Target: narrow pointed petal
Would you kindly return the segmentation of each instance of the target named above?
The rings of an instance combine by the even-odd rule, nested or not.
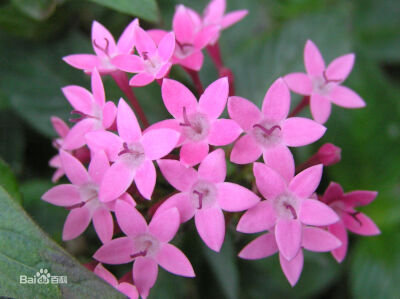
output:
[[[342,221],[338,222],[328,226],[328,231],[335,236],[341,241],[342,245],[339,247],[333,250],[332,253],[333,257],[340,263],[343,261],[346,255],[348,246],[348,235],[345,227]]]
[[[240,127],[234,120],[228,119],[217,119],[211,126],[208,138],[210,144],[216,146],[224,146],[229,144],[233,142],[238,138],[242,131]]]
[[[300,249],[302,237],[302,226],[300,220],[286,219],[279,219],[275,227],[275,233],[277,245],[281,254],[282,254],[284,258],[290,261],[297,255]]]
[[[137,299],[139,298],[139,294],[137,289],[136,286],[133,285],[129,283],[123,282],[117,286],[117,290],[119,291],[131,299]]]
[[[203,27],[196,35],[193,43],[196,49],[200,49],[200,50],[207,46],[213,40],[217,37],[219,36],[219,34],[221,27],[217,25],[210,25]]]
[[[114,103],[110,101],[107,101],[103,107],[103,112],[102,110],[103,115],[103,119],[102,124],[105,129],[108,129],[114,123],[117,113],[117,109]]]
[[[88,182],[89,182],[89,177],[87,172],[85,168],[80,161],[73,156],[67,152],[61,150],[60,152],[60,156],[64,171],[65,171],[66,175],[71,182],[75,185],[82,185]]]
[[[298,117],[292,117],[285,120],[282,126],[282,132],[284,141],[286,145],[295,147],[307,145],[314,142],[322,137],[326,131],[325,127],[312,120],[306,118]]]
[[[360,96],[352,90],[346,87],[337,85],[331,92],[329,96],[332,102],[337,105],[342,107],[349,108],[360,108],[365,107],[366,104]]]
[[[195,210],[193,203],[190,199],[188,194],[186,193],[177,193],[168,198],[165,202],[163,202],[157,210],[155,214],[156,215],[160,213],[162,213],[172,208],[177,208],[179,212],[180,218],[180,222],[183,223],[189,220],[194,216]]]
[[[327,204],[329,204],[334,201],[340,199],[343,195],[343,190],[341,186],[337,183],[333,182],[331,182],[327,188],[322,198],[322,201]]]
[[[367,191],[362,190],[358,191],[355,191],[344,194],[343,199],[346,205],[354,207],[357,206],[362,206],[370,204],[376,197],[378,193],[379,192],[373,191]]]
[[[289,112],[290,106],[290,93],[288,88],[286,84],[281,77],[274,82],[268,90],[264,98],[262,109],[263,113],[268,120],[274,123],[278,123],[286,118]]]
[[[60,137],[65,137],[67,134],[69,130],[69,128],[65,122],[61,119],[57,117],[53,116],[51,118],[51,122],[54,129]]]
[[[114,39],[110,32],[101,24],[96,21],[94,21],[92,25],[92,42],[93,48],[97,55],[101,57],[107,56],[107,54],[111,54],[115,52],[116,48],[116,44]]]
[[[136,185],[138,189],[138,190],[143,197],[149,200],[150,200],[155,187],[156,181],[156,170],[152,161],[150,160],[145,160],[139,167],[136,172],[134,179]]]
[[[121,229],[127,236],[131,236],[133,237],[139,234],[145,233],[147,230],[147,224],[141,213],[129,204],[123,201],[117,201],[115,209],[115,214],[119,225]]]
[[[94,212],[93,217],[93,224],[97,234],[99,237],[102,243],[104,243],[108,242],[112,239],[114,227],[113,223],[113,219],[111,214],[110,211],[104,208],[99,208]]]
[[[104,151],[100,150],[96,152],[95,152],[93,156],[89,165],[88,172],[90,176],[96,183],[100,185],[101,182],[104,175],[106,171],[110,167],[108,159]]]
[[[217,186],[218,198],[218,202],[221,208],[226,211],[230,212],[234,212],[243,211],[248,209],[256,205],[260,200],[258,196],[249,190],[237,184],[227,182],[223,183],[219,183]]]
[[[305,199],[302,204],[299,215],[301,222],[308,225],[321,226],[329,225],[339,221],[338,215],[329,207],[323,203],[317,200],[309,199]]]
[[[225,234],[225,223],[224,216],[221,209],[218,207],[210,207],[212,208],[202,209],[198,210],[195,215],[195,224],[198,232],[201,238],[209,248],[217,252],[219,252],[222,246],[224,240]]]
[[[92,71],[91,78],[91,86],[94,100],[99,106],[103,106],[105,102],[105,96],[104,87],[99,73],[97,69],[95,69]]]
[[[160,159],[168,154],[174,149],[178,142],[180,135],[177,131],[170,129],[156,129],[145,132],[142,137],[141,142],[144,148],[145,154],[148,159],[153,160]]]
[[[157,161],[161,172],[167,181],[175,188],[180,191],[186,191],[190,189],[197,179],[197,172],[193,168],[187,167],[180,162],[176,160],[171,160],[166,159]]]
[[[268,230],[275,225],[276,221],[276,214],[271,200],[265,200],[258,203],[258,204],[251,208],[242,215],[237,226],[237,231],[245,233],[257,233]]]
[[[225,181],[226,175],[226,169],[225,152],[221,149],[217,149],[209,154],[201,163],[198,169],[199,178],[212,182],[216,183],[220,183]]]
[[[76,55],[71,55],[63,57],[63,60],[70,65],[78,69],[87,70],[92,70],[97,67],[97,68],[101,66],[101,62],[98,56],[97,55],[89,54],[74,54]]]
[[[95,268],[93,272],[98,276],[107,282],[111,285],[115,287],[118,285],[118,281],[117,280],[112,273],[107,270],[103,265],[99,263]]]
[[[199,49],[189,56],[183,59],[173,60],[176,62],[174,62],[193,70],[198,71],[200,70],[203,64],[204,56],[203,54]]]
[[[91,220],[90,212],[88,208],[84,206],[80,208],[76,208],[70,211],[68,215],[64,224],[62,237],[63,241],[68,241],[74,239],[80,235],[85,231],[89,224]]]
[[[226,14],[223,18],[221,24],[222,28],[225,29],[229,27],[243,19],[248,13],[248,11],[246,10],[238,10]]]
[[[183,108],[185,108],[188,115],[196,111],[197,105],[197,101],[191,91],[181,83],[177,81],[169,79],[164,79],[162,86],[162,97],[165,105],[169,113],[175,118],[179,120],[183,120]]]
[[[280,253],[279,258],[282,270],[283,271],[291,286],[293,287],[297,282],[300,277],[302,271],[304,260],[303,254],[301,250],[300,250],[297,255],[293,259],[289,261],[281,254]]]
[[[321,124],[324,124],[328,119],[330,115],[331,111],[331,104],[330,100],[325,97],[315,93],[313,93],[310,98],[310,107],[312,116],[315,121]]]
[[[71,206],[73,205],[81,202],[81,198],[80,193],[78,189],[75,185],[69,184],[62,184],[53,187],[45,193],[42,196],[42,200],[43,200],[57,206]]]
[[[266,165],[270,167],[280,174],[286,181],[288,184],[294,176],[295,172],[295,165],[293,156],[291,152],[286,145],[279,145],[274,147],[266,149],[263,154],[263,158]]]
[[[72,85],[61,88],[64,95],[74,109],[81,112],[86,114],[91,115],[92,112],[93,102],[94,104],[92,95],[89,91],[82,87],[73,85]]]
[[[133,260],[130,256],[134,250],[134,244],[132,239],[128,237],[121,237],[112,240],[108,242],[98,249],[93,256],[93,258],[103,263],[116,265],[120,264],[124,264]]]
[[[161,40],[158,46],[158,53],[160,57],[161,57],[163,61],[169,61],[171,58],[174,52],[175,48],[175,35],[173,32],[169,32],[171,33],[166,34]]]
[[[284,80],[288,86],[290,90],[291,90],[296,93],[303,95],[310,95],[312,92],[312,83],[309,77],[304,73],[290,73],[284,77]]]
[[[129,53],[133,51],[134,45],[134,37],[135,29],[139,24],[139,23],[138,19],[134,19],[124,30],[119,39],[117,43],[117,47],[120,53]]]
[[[204,92],[201,96],[199,100],[199,110],[206,114],[210,119],[217,119],[221,115],[225,108],[228,96],[229,89],[229,85],[227,77],[223,77],[215,81],[206,88]]]
[[[177,208],[171,208],[171,209],[155,214],[152,219],[149,225],[149,232],[158,239],[162,242],[170,242],[177,232],[180,224],[180,216]]]
[[[110,167],[104,175],[101,185],[100,184],[99,197],[100,201],[104,202],[108,202],[118,198],[120,196],[128,189],[132,182],[135,174],[135,170],[122,160],[119,160]]]
[[[381,234],[379,229],[376,225],[369,217],[362,213],[357,213],[357,214],[353,216],[346,214],[343,215],[343,221],[347,229],[352,232],[360,235],[369,236]]]
[[[127,142],[133,142],[138,141],[141,137],[141,130],[136,117],[132,110],[126,102],[121,98],[118,105],[117,124],[119,134],[122,139]]]
[[[347,78],[351,71],[353,67],[355,58],[355,55],[351,53],[351,54],[344,55],[337,58],[332,61],[328,66],[325,73],[326,77],[330,80],[339,81],[343,81]]]
[[[341,246],[340,240],[334,236],[334,235],[323,229],[312,227],[304,227],[303,230],[302,247],[308,250],[316,252],[325,252],[333,250]]]
[[[151,75],[146,73],[139,73],[131,78],[129,82],[129,85],[135,87],[140,87],[145,86],[149,84],[154,81],[154,76]]]
[[[238,256],[241,258],[251,260],[260,259],[268,257],[278,252],[278,248],[275,239],[275,235],[272,233],[267,233],[258,237],[252,241],[241,250]]]
[[[209,147],[208,143],[204,142],[200,142],[196,143],[189,142],[182,145],[180,152],[180,157],[182,162],[189,166],[193,166],[196,165],[202,161],[207,155],[209,151]]]
[[[85,138],[88,145],[92,152],[96,152],[101,150],[105,152],[107,156],[110,161],[114,161],[118,157],[118,153],[121,151],[122,145],[122,141],[120,137],[110,132],[106,131],[96,131],[94,132],[90,132],[85,135]]]
[[[252,130],[253,126],[261,120],[262,115],[260,111],[256,105],[249,101],[243,98],[234,96],[228,98],[228,110],[229,116],[239,124],[244,131],[248,131]]]
[[[318,76],[322,75],[322,74],[325,69],[325,63],[321,54],[319,50],[315,44],[310,40],[309,39],[306,43],[304,51],[304,61],[306,70],[308,74],[314,76]]]
[[[213,0],[209,2],[204,11],[204,13],[203,22],[208,24],[209,23],[213,23],[223,18],[225,12],[226,6],[226,1],[224,0]]]
[[[285,181],[282,176],[270,167],[262,163],[254,163],[253,172],[255,177],[256,183],[257,188],[264,198],[271,200],[275,198],[286,190],[287,183]]]
[[[112,62],[117,68],[126,72],[134,73],[138,73],[144,70],[144,66],[142,58],[136,55],[123,54],[117,56],[112,59]]]
[[[322,175],[323,168],[322,163],[308,168],[296,175],[290,183],[289,185],[289,189],[301,198],[309,198],[311,195],[317,188],[320,182]]]
[[[165,77],[167,77],[168,73],[169,72],[172,65],[172,63],[171,62],[167,62],[162,65],[157,73],[156,72],[155,78],[157,79],[161,79]]]
[[[179,5],[174,15],[172,27],[177,39],[180,43],[191,43],[196,29],[195,24],[190,14],[184,5]]]
[[[194,277],[195,275],[194,271],[190,262],[187,258],[179,249],[174,246],[167,243],[162,245],[162,247],[156,256],[156,260],[158,264],[166,270],[174,274],[187,277]]]
[[[87,118],[80,121],[71,128],[68,133],[63,142],[63,149],[68,150],[72,150],[77,149],[85,145],[85,135],[90,132],[94,130],[96,125],[96,120],[95,120],[91,118]]]
[[[148,295],[151,288],[152,288],[156,281],[158,273],[158,266],[155,260],[148,258],[139,258],[134,262],[133,271],[133,279],[141,297],[145,299]]]
[[[262,153],[262,149],[256,142],[252,136],[246,134],[238,139],[234,145],[231,154],[230,158],[231,162],[238,164],[247,164],[251,163],[255,161],[260,157]]]

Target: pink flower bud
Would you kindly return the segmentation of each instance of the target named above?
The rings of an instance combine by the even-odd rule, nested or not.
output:
[[[338,147],[333,144],[329,143],[327,143],[320,147],[320,148],[317,153],[317,156],[320,161],[324,166],[328,166],[333,165],[341,161],[341,148]]]

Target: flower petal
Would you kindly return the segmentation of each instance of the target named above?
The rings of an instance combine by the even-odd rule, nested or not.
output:
[[[288,88],[286,84],[282,78],[278,78],[271,86],[268,90],[264,98],[263,102],[262,111],[264,115],[270,122],[277,123],[285,119],[289,113],[290,105],[290,93]]]
[[[151,288],[155,283],[157,278],[158,272],[158,266],[155,260],[148,258],[138,258],[135,262],[133,268],[133,279],[141,297],[145,299],[148,295]]]
[[[139,87],[145,86],[149,84],[154,81],[154,76],[147,73],[138,73],[130,79],[129,84],[130,86]]]
[[[194,271],[190,262],[184,254],[176,247],[167,243],[162,245],[162,246],[156,257],[157,263],[166,270],[174,274],[187,277],[194,277],[195,275]]]
[[[284,79],[289,88],[294,92],[303,95],[311,95],[312,91],[312,83],[310,79],[307,74],[303,73],[290,73],[284,77]]]
[[[161,172],[167,181],[175,188],[180,191],[186,191],[190,189],[197,179],[197,172],[193,168],[187,167],[180,162],[176,160],[163,159],[158,161],[157,162],[160,168]]]
[[[352,90],[346,87],[342,86],[337,86],[331,91],[330,96],[330,98],[333,103],[339,106],[347,108],[360,108],[365,107],[366,104],[360,96]]]
[[[171,208],[162,212],[158,213],[154,215],[149,225],[149,232],[158,239],[162,242],[170,242],[177,232],[180,225],[180,216],[177,208]]]
[[[247,164],[251,163],[255,161],[260,157],[262,153],[262,149],[256,142],[252,136],[246,134],[238,139],[234,145],[231,154],[230,158],[231,162],[238,164]]]
[[[315,93],[313,93],[310,98],[310,104],[311,112],[313,119],[317,122],[321,124],[324,124],[328,119],[330,115],[331,111],[331,104],[330,100],[325,97]]]
[[[144,53],[151,56],[152,55],[156,52],[156,45],[148,33],[139,26],[135,26],[134,39],[134,44],[140,56],[144,56],[143,52]]]
[[[325,73],[326,77],[330,80],[337,81],[343,81],[347,78],[353,67],[355,58],[355,55],[351,53],[351,54],[344,55],[337,58],[332,61],[328,66]]]
[[[307,40],[304,51],[304,61],[306,70],[309,75],[316,76],[320,76],[322,75],[324,70],[325,70],[325,63],[321,54],[319,50],[315,44],[310,40]]]
[[[68,152],[61,150],[60,152],[60,156],[64,171],[65,171],[66,175],[71,182],[75,185],[82,185],[90,181],[89,176],[85,168],[80,161],[70,154]]]
[[[235,141],[239,136],[242,131],[240,127],[234,120],[228,119],[218,119],[212,123],[209,134],[208,140],[211,145],[218,146],[224,146],[229,144]]]
[[[322,226],[329,225],[339,221],[338,215],[329,207],[323,203],[317,200],[311,199],[305,199],[302,203],[299,215],[301,222],[307,225]]]
[[[139,294],[137,289],[136,286],[133,285],[129,283],[123,282],[117,286],[117,290],[119,291],[131,299],[137,299],[139,298]]]
[[[64,138],[62,146],[64,150],[74,150],[79,148],[85,145],[85,135],[89,132],[93,130],[94,130],[96,124],[96,120],[92,118],[87,118],[80,121],[71,128],[68,133],[66,137]]]
[[[195,210],[192,202],[189,197],[190,196],[186,193],[179,193],[175,194],[170,197],[159,206],[155,214],[156,215],[172,208],[177,208],[179,212],[180,218],[180,222],[183,223],[189,220],[194,216]]]
[[[103,106],[105,102],[105,96],[104,87],[99,73],[97,69],[95,69],[92,71],[91,78],[91,86],[94,100],[99,106]]]
[[[158,52],[159,56],[164,60],[162,61],[169,61],[171,58],[174,52],[175,48],[175,35],[173,32],[169,32],[171,33],[166,34],[161,40],[158,46]]]
[[[221,208],[226,211],[230,212],[234,212],[243,211],[248,209],[256,205],[260,200],[258,196],[249,190],[237,184],[226,182],[217,184],[218,202]]]
[[[65,122],[61,119],[57,117],[53,116],[51,118],[51,122],[54,129],[60,137],[65,137],[67,134],[69,130],[69,128]]]
[[[246,259],[252,260],[265,258],[270,256],[276,253],[278,249],[275,239],[275,235],[272,233],[267,233],[258,237],[252,241],[241,250],[238,256],[241,258]]]
[[[207,156],[201,163],[198,169],[199,178],[206,180],[211,182],[218,183],[225,181],[226,173],[226,168],[225,153],[222,149],[218,149],[207,155]]]
[[[112,239],[114,227],[112,215],[111,215],[110,211],[104,208],[99,208],[94,212],[93,217],[93,224],[97,234],[99,237],[102,243],[104,243],[108,242]]]
[[[95,132],[90,132],[85,135],[85,138],[88,145],[92,152],[103,151],[105,152],[107,156],[110,161],[114,161],[118,157],[118,153],[121,151],[122,145],[122,141],[120,137],[115,134],[107,131],[93,131]]]
[[[306,118],[298,117],[292,117],[285,120],[282,126],[282,130],[283,138],[286,144],[286,145],[295,147],[307,145],[314,142],[322,137],[326,131],[325,127],[312,120]]]
[[[68,215],[64,224],[62,237],[63,241],[66,241],[74,239],[83,233],[86,229],[90,223],[91,219],[90,212],[88,208],[84,206],[80,208],[76,208],[70,211]]]
[[[343,195],[343,199],[346,205],[354,207],[359,206],[364,206],[370,204],[376,197],[378,193],[378,192],[374,191],[358,190],[359,191],[354,191],[347,193]]]
[[[343,190],[341,186],[337,183],[333,182],[331,182],[325,191],[323,196],[321,200],[322,201],[327,204],[329,204],[334,201],[337,200],[339,200],[343,195]]]
[[[283,193],[286,189],[287,184],[281,175],[274,170],[270,167],[262,163],[254,163],[253,172],[255,177],[256,183],[257,188],[264,198],[272,200],[276,198],[279,195]]]
[[[237,226],[237,231],[245,233],[257,233],[268,230],[275,225],[276,221],[276,214],[271,200],[265,200],[260,202],[251,208],[242,215]]]
[[[341,246],[341,242],[334,235],[323,229],[318,228],[314,227],[304,227],[303,230],[302,247],[308,250],[316,252],[325,252],[333,250]]]
[[[239,124],[244,131],[248,131],[252,130],[253,126],[261,120],[262,115],[260,111],[256,105],[246,99],[237,96],[233,96],[228,98],[228,110],[229,116]]]
[[[302,237],[302,226],[299,220],[288,219],[284,219],[280,218],[277,222],[275,228],[275,233],[277,245],[281,254],[282,254],[284,258],[290,261],[297,255],[300,249]]]
[[[246,10],[238,10],[226,14],[223,18],[221,24],[222,28],[225,29],[240,21],[242,19],[248,14],[248,11]]]
[[[132,206],[124,201],[117,201],[115,208],[115,214],[119,225],[121,229],[127,236],[131,236],[133,237],[139,234],[147,232],[147,224],[144,218],[137,209]]]
[[[63,57],[63,60],[70,65],[78,69],[87,70],[91,70],[97,67],[101,67],[101,62],[98,56],[97,55],[89,54],[77,54],[73,55],[70,55]]]
[[[223,77],[215,81],[209,85],[201,96],[199,100],[199,110],[207,115],[211,120],[216,119],[221,115],[225,108],[228,96],[229,90],[229,85],[227,77]]]
[[[279,258],[282,270],[292,287],[296,284],[301,274],[303,266],[304,259],[303,254],[304,253],[300,250],[296,256],[291,260],[290,261],[286,259],[285,258],[281,253],[279,256]]]
[[[110,101],[107,101],[103,107],[103,112],[102,110],[103,117],[102,124],[105,129],[107,129],[111,126],[112,126],[115,120],[117,113],[117,109],[114,103]]]
[[[211,23],[211,24],[222,19],[224,15],[226,7],[226,1],[224,0],[212,0],[214,1],[210,1],[204,10],[203,22],[207,24]]]
[[[284,145],[279,145],[274,147],[265,149],[263,156],[264,161],[266,165],[270,167],[280,174],[286,181],[288,184],[292,179],[295,172],[295,165],[293,156],[290,150]]]
[[[61,88],[64,95],[74,109],[81,112],[85,114],[91,115],[92,113],[92,109],[94,101],[92,95],[89,91],[82,87],[73,85],[72,85]]]
[[[139,21],[136,17],[124,30],[119,39],[117,43],[117,47],[119,51],[119,53],[129,53],[133,50],[134,44],[134,38],[135,28],[139,25]]]
[[[204,209],[200,209],[196,212],[195,217],[195,224],[198,232],[201,238],[209,248],[217,252],[219,252],[222,246],[224,240],[225,234],[225,223],[224,216],[222,210],[218,207],[214,206],[214,207]]]
[[[138,123],[137,119],[134,113],[127,103],[121,98],[118,105],[117,120],[118,133],[123,140],[127,142],[134,142],[139,140],[142,136],[140,127]]]
[[[132,239],[128,237],[121,237],[112,240],[108,242],[98,249],[93,256],[93,258],[103,263],[110,264],[115,264],[115,265],[128,263],[133,260],[130,256],[134,250],[134,244]]]
[[[114,287],[115,287],[118,285],[118,281],[117,280],[112,273],[107,270],[100,262],[95,268],[93,272],[98,276],[107,282]]]
[[[110,167],[108,159],[104,151],[100,150],[93,154],[93,156],[89,165],[88,172],[93,181],[100,185],[100,184],[105,173],[109,168]]]
[[[369,217],[362,213],[358,213],[353,216],[346,214],[343,215],[343,221],[347,229],[352,232],[360,235],[369,236],[381,234],[379,229],[376,225]]]
[[[143,197],[149,200],[150,200],[155,187],[156,181],[156,170],[152,161],[150,160],[145,160],[139,167],[136,172],[134,179],[136,185],[138,190]]]
[[[194,21],[191,16],[187,9],[184,5],[179,5],[177,8],[173,18],[173,22],[172,27],[177,39],[180,43],[191,43],[193,39],[194,35],[196,29]]]
[[[177,131],[170,129],[155,129],[145,132],[142,137],[141,142],[144,148],[145,154],[148,159],[153,160],[159,159],[165,156],[171,152],[177,144],[179,139],[180,135]]]
[[[58,206],[71,206],[79,203],[82,201],[80,195],[79,190],[76,185],[68,184],[62,184],[53,187],[42,195],[42,200]]]
[[[341,241],[341,246],[333,250],[332,253],[333,257],[340,263],[344,260],[345,257],[347,252],[348,242],[348,237],[346,229],[342,221],[338,222],[328,226],[328,231],[335,236]]]
[[[183,144],[180,151],[180,158],[183,163],[189,166],[193,166],[196,165],[202,161],[207,155],[209,151],[209,147],[208,143],[204,142],[199,142],[195,143],[190,142]]]
[[[311,195],[317,188],[320,182],[322,175],[323,168],[322,163],[308,168],[304,170],[295,176],[289,185],[289,189],[301,198],[309,198]]]
[[[115,57],[111,60],[112,64],[116,66],[117,68],[126,72],[134,73],[138,73],[143,71],[144,69],[144,64],[142,58],[136,55],[123,54]]]
[[[203,53],[199,50],[195,51],[190,55],[183,59],[176,59],[175,55],[174,57],[173,55],[173,60],[174,64],[179,64],[192,70],[199,71],[201,68],[203,64],[204,57]]]
[[[108,56],[106,55],[111,54],[115,52],[116,48],[115,40],[111,34],[103,25],[96,21],[95,20],[92,24],[92,37],[91,35],[93,48],[97,55],[101,57]]]

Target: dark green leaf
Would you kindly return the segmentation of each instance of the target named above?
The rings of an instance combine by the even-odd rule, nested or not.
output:
[[[43,20],[49,17],[54,11],[58,2],[61,2],[58,0],[11,0],[12,4],[25,14],[36,20]]]
[[[10,195],[13,198],[19,202],[21,202],[21,195],[16,179],[9,166],[1,159],[0,160],[0,186],[2,186]]]

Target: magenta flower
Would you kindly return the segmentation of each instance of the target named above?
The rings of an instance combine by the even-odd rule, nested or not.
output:
[[[380,234],[380,230],[372,220],[364,214],[355,210],[356,207],[370,204],[377,197],[377,192],[373,191],[353,191],[348,193],[344,193],[342,187],[333,181],[328,187],[321,199],[321,201],[330,206],[340,217],[340,221],[334,224],[328,226],[328,230],[342,241],[342,246],[332,251],[332,254],[339,263],[343,261],[346,255],[348,242],[347,232],[346,229],[356,234],[367,236],[371,236]]]
[[[254,207],[245,212],[238,223],[237,230],[246,233],[254,233],[268,230],[275,229],[276,242],[280,252],[286,260],[292,260],[297,254],[300,248],[302,240],[302,225],[324,226],[332,224],[340,220],[334,211],[322,202],[310,198],[318,186],[321,179],[323,166],[317,165],[306,169],[298,174],[288,182],[277,172],[273,169],[262,163],[254,163],[253,169],[257,187],[259,191],[266,200],[261,202]]]
[[[175,235],[180,225],[178,210],[174,208],[159,214],[155,215],[149,225],[138,211],[129,204],[120,201],[116,205],[116,215],[119,226],[126,236],[115,239],[105,244],[97,250],[93,257],[100,262],[108,264],[124,264],[134,261],[133,270],[133,279],[140,295],[144,298],[148,296],[150,288],[153,286],[157,278],[158,270],[158,265],[170,272],[174,274],[189,277],[194,277],[195,275],[189,260],[179,249],[169,243]]]
[[[317,252],[325,252],[333,250],[341,246],[341,242],[332,234],[323,229],[312,227],[302,226],[301,229],[302,238],[301,243],[301,247],[307,250]],[[243,248],[239,254],[240,258],[252,260],[265,258],[274,254],[279,251],[279,248],[273,231],[271,231],[258,237]],[[297,282],[302,271],[304,258],[301,248],[294,257],[288,261],[280,251],[279,256],[280,263],[283,271],[291,286],[294,286]]]
[[[82,87],[73,85],[64,87],[62,90],[65,96],[75,110],[71,112],[80,115],[79,118],[70,120],[77,123],[74,127],[73,126],[63,140],[63,149],[70,150],[76,149],[85,145],[85,134],[91,131],[102,130],[109,128],[114,122],[116,114],[116,108],[114,103],[110,101],[106,102],[105,99],[104,87],[100,76],[97,70],[95,68],[91,77],[92,93]]]
[[[120,37],[117,44],[110,32],[102,25],[94,20],[92,27],[92,42],[93,48],[96,54],[77,54],[64,57],[63,60],[72,66],[90,73],[96,67],[101,74],[108,74],[117,71],[117,67],[112,63],[112,58],[118,55],[125,54],[132,54],[134,47],[134,31],[136,26],[138,26],[138,22],[137,18],[128,25]]]
[[[311,114],[316,121],[323,124],[327,121],[331,112],[331,103],[347,108],[360,108],[365,106],[365,102],[352,90],[340,84],[347,78],[353,67],[355,56],[354,54],[349,54],[338,57],[334,60],[325,69],[325,63],[320,52],[314,43],[309,39],[305,45],[304,54],[304,62],[307,73],[292,73],[285,76],[284,78],[290,89],[295,92],[304,95],[310,96],[310,100]]]
[[[238,139],[232,150],[230,158],[232,162],[240,164],[247,164],[255,161],[263,154],[264,162],[279,172],[285,179],[289,180],[294,175],[294,168],[293,157],[287,146],[295,147],[307,145],[321,138],[326,131],[325,127],[309,119],[298,117],[287,118],[290,107],[290,93],[282,78],[278,78],[270,87],[265,96],[262,107],[262,112],[251,102],[240,97],[234,96],[229,98],[228,103],[228,111],[231,118],[237,122],[246,133],[246,134]],[[285,169],[281,166],[293,166]]]
[[[178,208],[182,222],[186,222],[194,216],[197,230],[200,236],[207,246],[213,250],[218,252],[222,245],[225,234],[225,225],[224,216],[222,210],[230,212],[244,211],[258,203],[260,199],[251,191],[239,185],[227,182],[225,182],[226,172],[226,168],[225,155],[223,149],[217,149],[208,155],[201,163],[197,171],[192,168],[188,168],[178,161],[165,159],[158,161],[160,169],[166,180],[180,192],[172,196],[163,203],[158,209],[156,213],[157,214],[174,207]]]
[[[87,144],[92,151],[104,150],[110,160],[115,162],[106,173],[100,187],[99,196],[102,201],[107,202],[117,198],[126,191],[134,180],[140,194],[147,199],[150,199],[154,189],[156,180],[156,171],[152,161],[162,158],[173,150],[177,143],[179,138],[179,133],[171,129],[166,128],[148,131],[142,134],[139,124],[135,115],[126,102],[121,98],[118,105],[117,118],[117,126],[119,136],[107,131],[102,131],[92,132],[86,135]]]
[[[203,18],[203,26],[207,26],[214,25],[218,26],[218,30],[208,44],[215,44],[219,37],[221,31],[233,25],[238,22],[242,19],[248,14],[248,10],[239,10],[225,14],[226,6],[226,0],[211,0],[207,6],[204,11]]]
[[[51,117],[51,122],[54,129],[57,133],[59,137],[59,138],[53,140],[53,146],[58,150],[63,148],[63,141],[64,139],[67,135],[69,131],[69,128],[65,122],[61,119],[55,116]],[[56,170],[52,177],[52,182],[57,182],[65,173],[62,167],[61,160],[59,154],[57,154],[50,159],[49,164],[51,167],[56,168]]]
[[[99,263],[95,268],[93,272],[98,276],[107,282],[116,289],[125,295],[130,299],[138,299],[139,297],[138,291],[136,287],[130,283],[124,282],[119,283],[118,281],[113,274],[106,269],[103,265]]]
[[[130,80],[129,84],[133,86],[144,86],[151,83],[156,79],[161,79],[167,75],[172,64],[170,61],[175,49],[175,37],[173,32],[166,34],[161,40],[157,46],[149,34],[140,27],[138,25],[135,29],[135,46],[139,55],[131,55],[127,54],[119,55],[112,59],[112,63],[120,69],[127,72],[134,73],[138,73]]]
[[[190,90],[182,84],[177,81],[168,79],[163,79],[162,90],[162,95],[164,103],[168,111],[175,119],[164,120],[152,126],[150,130],[161,127],[170,128],[180,132],[181,137],[178,145],[182,145],[180,152],[180,158],[182,162],[190,166],[194,166],[202,161],[209,151],[209,145],[220,146],[226,145],[231,143],[238,137],[241,132],[239,125],[235,121],[228,119],[218,119],[225,108],[229,89],[227,78],[221,78],[209,85],[201,96],[198,102]]]
[[[63,228],[63,241],[71,240],[82,234],[86,229],[92,220],[96,231],[101,241],[104,243],[111,240],[113,233],[113,221],[111,213],[114,203],[105,203],[100,200],[98,194],[99,187],[106,171],[109,169],[109,162],[104,152],[100,151],[96,152],[91,161],[87,172],[81,162],[65,151],[61,150],[60,153],[61,162],[66,175],[72,184],[63,184],[53,187],[42,196],[43,200],[55,205],[64,207],[70,210]],[[121,201],[126,201],[127,205],[135,206],[135,203],[128,193],[120,195]]]

